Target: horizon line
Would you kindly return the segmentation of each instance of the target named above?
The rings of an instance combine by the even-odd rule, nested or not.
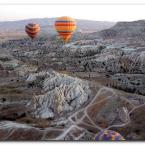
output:
[[[0,3],[0,5],[145,5],[145,3]]]
[[[145,19],[141,19],[129,20],[121,20],[117,21],[103,20],[95,20],[91,19],[77,18],[73,18],[76,20],[83,20],[90,21],[103,22],[115,22],[113,23],[120,22],[132,22],[136,21],[145,20]],[[9,22],[22,21],[34,19],[54,19],[59,17],[39,17],[37,18],[33,17],[31,18],[26,18],[22,19],[24,18],[20,19],[8,20],[0,20],[0,22]]]

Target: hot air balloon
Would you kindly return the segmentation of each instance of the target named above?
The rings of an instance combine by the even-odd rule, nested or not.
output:
[[[67,42],[71,37],[76,28],[76,23],[75,19],[72,18],[67,16],[62,16],[64,17],[59,17],[55,22],[55,26],[56,30],[59,34],[59,36],[64,40],[62,41]]]
[[[95,136],[95,140],[98,141],[121,141],[125,140],[119,133],[111,130],[104,130],[106,131],[101,131]]]
[[[27,24],[25,27],[25,31],[31,39],[34,39],[39,31],[40,31],[40,27],[39,24],[31,23]]]

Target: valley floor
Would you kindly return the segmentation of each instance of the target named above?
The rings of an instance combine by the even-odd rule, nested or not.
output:
[[[86,40],[84,45],[84,40],[71,42],[65,45],[59,42],[43,40],[38,39],[32,44],[28,39],[22,39],[18,40],[11,40],[1,43],[0,50],[0,140],[94,140],[95,135],[100,131],[107,129],[117,131],[127,140],[145,140],[145,124],[144,120],[145,106],[145,75],[145,52],[142,46],[134,48],[135,44],[131,46],[126,43],[123,46],[122,42],[103,42],[99,40]]]

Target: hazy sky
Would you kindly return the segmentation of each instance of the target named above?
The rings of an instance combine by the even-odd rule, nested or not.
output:
[[[130,21],[142,19],[145,19],[145,5],[140,5],[142,4],[136,5],[90,5],[62,5],[43,5],[45,4],[39,5],[18,5],[20,4],[14,5],[8,5],[2,4],[4,5],[0,5],[0,21],[5,21],[18,20],[30,18],[42,18],[49,17],[70,16],[79,19],[85,19],[101,21]]]

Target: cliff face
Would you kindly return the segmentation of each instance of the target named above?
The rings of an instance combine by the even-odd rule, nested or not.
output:
[[[106,38],[121,38],[136,37],[141,37],[141,38],[145,36],[145,21],[143,20],[138,20],[140,21],[128,22],[118,22],[116,25],[109,29],[101,31],[99,34],[101,37]]]

